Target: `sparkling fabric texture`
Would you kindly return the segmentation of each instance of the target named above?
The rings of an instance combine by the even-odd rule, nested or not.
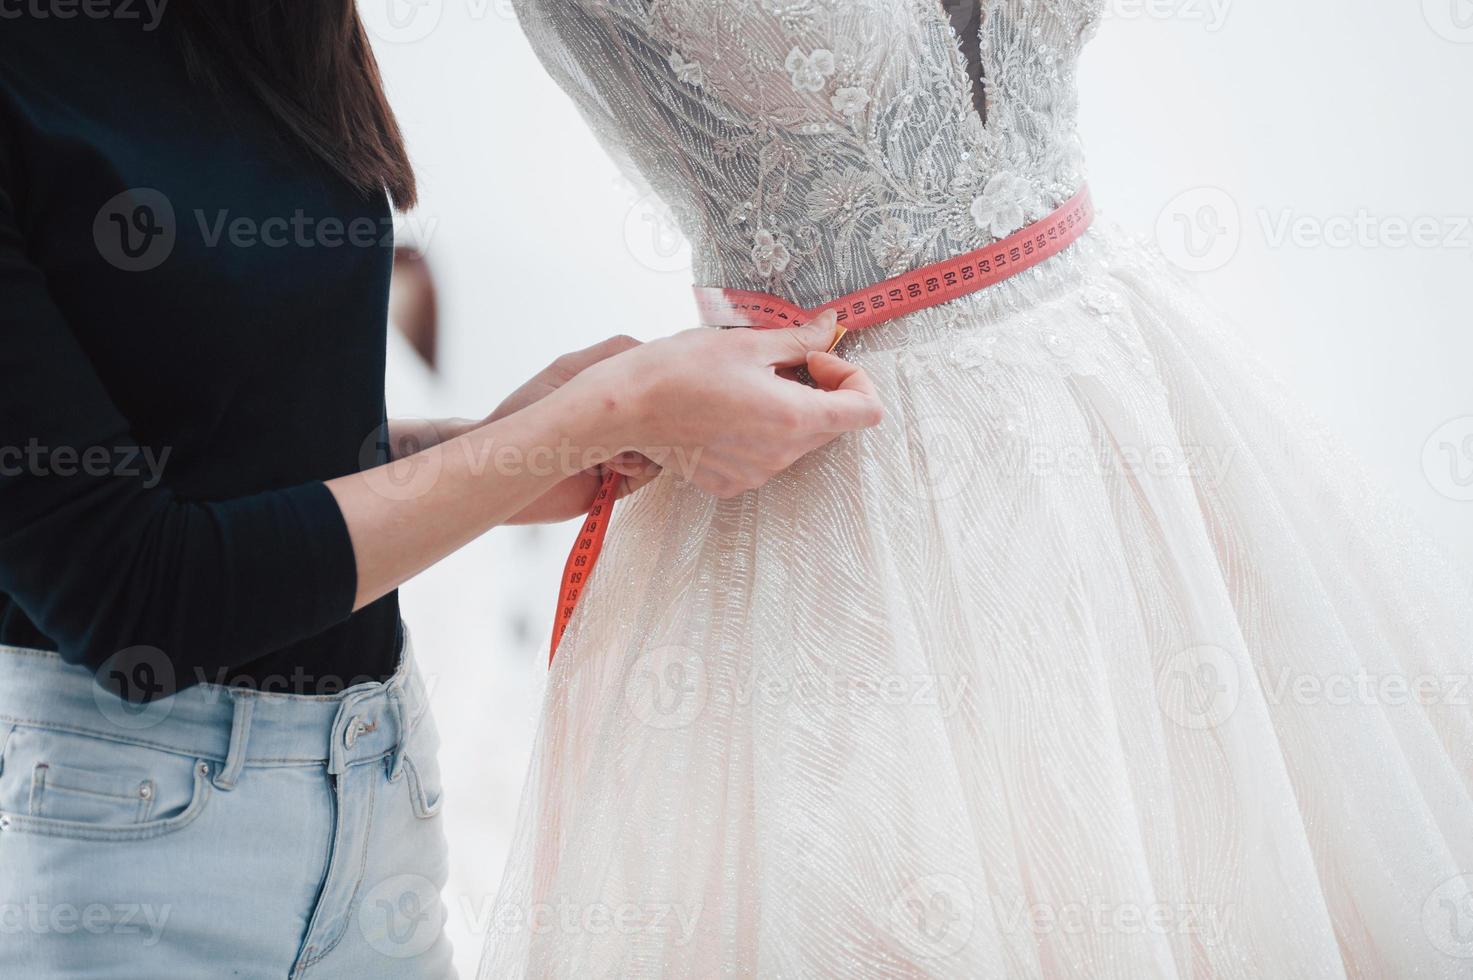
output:
[[[1468,580],[1405,523],[1156,253],[1102,224],[1060,257],[988,291],[848,337],[843,352],[871,372],[889,411],[883,425],[818,451],[759,491],[721,502],[666,477],[619,505],[606,550],[557,656],[482,977],[1473,977],[1473,727]],[[1069,198],[1084,180],[1074,127],[1074,61],[1100,11],[1088,0],[992,0],[980,26],[988,121],[978,115],[958,40],[940,0],[519,0],[526,33],[612,153],[672,205],[693,245],[698,283],[775,292],[807,306],[1005,236]]]

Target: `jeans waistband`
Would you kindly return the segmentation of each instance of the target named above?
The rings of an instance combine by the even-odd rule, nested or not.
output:
[[[197,685],[145,705],[132,706],[97,684],[90,670],[66,662],[56,653],[0,646],[0,722],[58,730],[149,747],[216,763],[217,781],[228,787],[245,767],[324,765],[335,774],[351,766],[390,757],[397,771],[400,746],[410,737],[428,707],[425,685],[413,664],[411,646],[405,631],[399,669],[389,681],[362,683],[331,696],[289,695],[207,684]]]

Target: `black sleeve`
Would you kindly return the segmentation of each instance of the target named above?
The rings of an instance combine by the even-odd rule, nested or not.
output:
[[[96,667],[123,649],[149,645],[162,650],[180,671],[237,666],[318,633],[350,616],[356,589],[356,565],[346,525],[334,498],[321,482],[217,503],[179,499],[165,477],[157,484],[142,465],[112,467],[107,473],[78,463],[93,446],[119,464],[138,443],[49,293],[42,271],[28,257],[12,199],[0,180],[0,591],[9,595],[70,661]]]

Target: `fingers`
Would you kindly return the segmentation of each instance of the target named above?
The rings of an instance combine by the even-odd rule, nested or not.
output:
[[[561,383],[565,383],[573,377],[595,364],[641,345],[640,341],[626,335],[616,335],[584,349],[568,353],[560,357],[555,361],[550,370],[561,378]]]
[[[578,358],[586,360],[589,365],[642,345],[640,341],[627,335],[615,335],[589,347],[578,353]]]
[[[871,379],[863,369],[834,355],[822,351],[809,353],[807,363],[809,373],[823,390],[806,390],[816,408],[816,428],[825,433],[840,433],[873,427],[883,420],[883,406]]]
[[[828,350],[833,344],[837,331],[837,319],[834,311],[829,311],[799,328],[764,331],[761,336],[763,347],[767,348],[771,366],[777,367],[792,367],[804,364],[807,357],[811,352]]]
[[[663,467],[640,453],[630,451],[621,453],[609,460],[605,466],[627,478],[633,479],[657,476]]]
[[[821,351],[809,353],[807,360],[807,367],[810,375],[819,386],[828,391],[844,389],[853,390],[878,398],[873,382],[862,368],[833,354]]]
[[[647,471],[639,475],[625,475],[618,495],[619,499],[629,496],[655,480],[661,475],[661,470],[652,464]]]

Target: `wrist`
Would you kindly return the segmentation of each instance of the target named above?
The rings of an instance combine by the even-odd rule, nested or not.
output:
[[[567,475],[601,463],[629,446],[636,427],[629,423],[632,415],[626,383],[621,371],[601,370],[601,364],[583,371],[556,391],[523,410],[544,429],[551,445],[555,445],[573,468]]]
[[[611,456],[626,450],[639,450],[645,441],[648,389],[639,372],[615,358],[587,368],[561,390],[571,395],[572,427],[577,431],[573,438],[589,449],[597,449]]]

